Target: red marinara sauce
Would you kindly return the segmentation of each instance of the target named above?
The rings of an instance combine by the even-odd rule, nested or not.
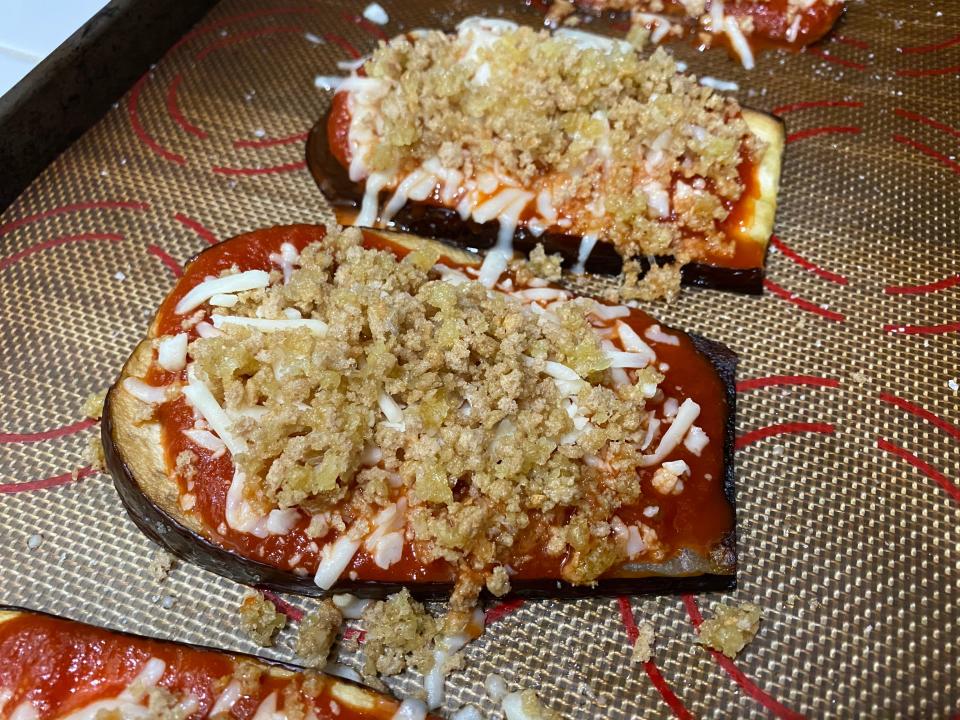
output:
[[[12,692],[3,708],[8,714],[21,703],[30,701],[41,720],[59,717],[81,709],[96,701],[116,698],[132,683],[152,657],[164,661],[165,668],[158,685],[175,693],[192,695],[197,700],[197,710],[189,717],[194,720],[207,717],[218,696],[232,678],[240,658],[226,653],[118,633],[73,621],[41,614],[23,613],[0,624],[0,689]],[[399,703],[385,695],[368,711],[361,711],[338,702],[336,714],[331,707],[331,678],[319,676],[326,681],[319,695],[311,700],[301,693],[301,697],[312,705],[319,720],[378,720],[392,717]],[[246,720],[254,715],[260,703],[276,690],[281,697],[286,686],[302,684],[304,676],[299,673],[279,677],[263,672],[253,694],[241,695],[228,714],[233,720]]]
[[[638,520],[654,529],[669,558],[688,548],[706,557],[733,528],[733,512],[724,492],[724,445],[727,413],[726,390],[710,361],[696,350],[688,336],[670,330],[678,345],[657,344],[658,362],[668,365],[661,387],[668,398],[693,399],[702,407],[696,422],[711,440],[698,457],[681,445],[669,457],[687,461],[692,475],[682,494],[665,496],[655,493],[649,484],[656,467],[646,468],[637,476],[645,495],[637,506],[622,508],[618,515],[627,524]],[[243,556],[289,570],[298,565],[314,569],[319,556],[317,543],[306,535],[307,518],[303,518],[289,533],[261,538],[235,531],[225,523],[226,496],[233,477],[233,464],[228,454],[213,458],[211,452],[193,443],[183,432],[194,425],[194,414],[182,397],[159,406],[156,413],[160,423],[168,471],[173,476],[177,455],[188,449],[199,458],[193,492],[197,502],[193,510],[216,543]],[[242,270],[271,268],[269,257],[286,241],[301,249],[311,242],[323,241],[325,227],[297,225],[268,228],[247,233],[207,249],[193,260],[161,306],[154,324],[155,336],[180,333],[183,317],[175,314],[175,305],[192,287],[230,267]],[[422,563],[408,542],[399,561],[386,569],[378,567],[362,547],[346,571],[355,580],[406,582],[448,582],[454,579],[454,568],[444,561]],[[559,579],[563,558],[550,558],[543,553],[536,526],[511,564],[520,577]],[[400,257],[410,251],[374,231],[364,231],[364,245],[389,250]],[[641,335],[657,321],[640,310],[632,309],[629,317],[620,318]],[[174,375],[162,370],[154,362],[145,380],[154,386],[185,379],[185,371]],[[652,519],[641,515],[645,507],[655,503],[660,509]],[[627,571],[617,567],[606,574],[612,577]],[[186,490],[183,478],[177,478],[182,495]],[[457,266],[449,257],[442,259],[447,265]],[[189,329],[191,341],[197,336],[194,328]]]

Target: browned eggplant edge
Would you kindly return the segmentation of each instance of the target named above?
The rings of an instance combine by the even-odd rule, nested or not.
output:
[[[310,673],[319,671],[291,663],[242,652],[164,638],[142,635],[132,632],[95,625],[53,613],[14,605],[0,605],[0,613],[6,612],[21,615],[43,616],[98,629],[119,636],[136,640],[144,640],[182,647],[197,651],[210,652],[235,658],[252,661],[267,667],[297,673]],[[324,673],[338,684],[348,685],[369,695],[396,700],[393,696],[381,692],[350,679]]]
[[[488,249],[496,244],[500,224],[495,220],[480,224],[472,219],[463,220],[455,209],[418,202],[408,201],[391,220],[390,228],[472,249]],[[341,221],[359,211],[364,191],[363,181],[354,182],[330,151],[327,130],[329,111],[310,129],[305,148],[306,162],[311,175]],[[681,269],[681,283],[687,286],[729,291],[751,295],[762,295],[768,243],[764,250],[764,266],[755,268],[730,268],[704,263],[689,263]],[[562,266],[569,271],[578,261],[580,236],[546,231],[538,237],[522,226],[515,230],[513,242],[515,249],[527,253],[539,243],[549,252],[562,254]],[[613,244],[601,242],[596,244],[584,266],[587,272],[609,275],[620,275],[624,261]],[[769,113],[752,110],[759,115],[764,115],[785,128],[784,119]],[[643,256],[639,260],[644,273],[650,268],[649,260]],[[671,256],[657,256],[657,263],[672,262]],[[383,203],[390,194],[384,190],[377,201]]]
[[[181,559],[237,582],[277,591],[317,597],[346,592],[367,598],[381,598],[407,588],[417,598],[447,598],[452,590],[452,583],[395,583],[342,579],[329,590],[320,589],[310,575],[304,576],[243,556],[222,547],[188,526],[153,500],[140,484],[134,471],[120,449],[114,411],[115,395],[121,391],[119,378],[107,393],[101,421],[101,437],[107,468],[126,511],[137,527],[152,540]],[[737,553],[736,549],[734,444],[735,432],[737,355],[724,344],[703,337],[664,326],[672,332],[688,335],[697,350],[708,359],[724,386],[727,413],[724,437],[724,494],[734,516],[734,529],[721,539],[708,558],[698,558],[702,565],[710,564],[723,572],[624,578],[602,578],[592,585],[577,586],[553,579],[516,580],[512,583],[514,595],[535,598],[568,598],[628,594],[667,594],[684,592],[729,590],[736,587]],[[147,447],[144,451],[157,452],[157,448]]]

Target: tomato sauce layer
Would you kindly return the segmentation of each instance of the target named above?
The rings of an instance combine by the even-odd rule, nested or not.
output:
[[[711,439],[698,457],[681,444],[669,457],[688,462],[691,480],[680,495],[659,495],[650,485],[656,467],[647,468],[638,474],[644,497],[638,505],[621,508],[617,515],[626,523],[637,520],[654,529],[669,559],[686,548],[707,557],[733,529],[733,513],[724,492],[724,443],[727,416],[726,389],[709,360],[696,350],[688,336],[672,331],[679,344],[657,344],[657,361],[667,367],[661,387],[668,397],[693,399],[701,408],[697,423]],[[182,396],[157,408],[168,472],[173,477],[177,455],[188,449],[198,457],[197,471],[191,491],[197,502],[191,512],[201,520],[208,537],[224,548],[280,568],[315,567],[319,557],[318,543],[306,535],[307,519],[303,518],[289,533],[261,538],[231,529],[225,521],[226,496],[233,477],[233,465],[228,453],[218,457],[192,442],[183,432],[194,425],[194,414]],[[154,327],[155,336],[182,332],[182,317],[173,310],[180,298],[204,279],[232,267],[242,270],[271,269],[270,257],[287,241],[300,249],[312,242],[323,241],[324,227],[303,225],[268,228],[251,232],[207,249],[192,261],[159,310]],[[345,572],[354,580],[401,582],[451,582],[454,578],[454,568],[444,561],[422,562],[410,542],[406,544],[401,559],[386,569],[377,566],[362,546]],[[527,538],[520,538],[520,552],[509,562],[521,578],[559,579],[563,558],[549,558],[543,551],[539,528],[533,528]],[[401,257],[410,251],[374,231],[364,231],[364,245],[389,250]],[[159,369],[154,359],[146,381],[154,386],[185,380],[185,372],[174,374]],[[641,311],[633,308],[628,318],[620,318],[641,335],[657,321]],[[660,509],[653,518],[643,516],[643,509],[655,503]],[[622,565],[606,574],[613,576],[630,575]],[[441,258],[441,262],[457,268],[450,258]],[[197,337],[195,328],[189,329],[191,341]],[[179,477],[181,495],[188,491]]]
[[[161,660],[166,665],[157,684],[178,696],[191,695],[198,705],[190,719],[207,717],[219,695],[232,679],[240,658],[226,653],[122,634],[56,617],[26,613],[0,623],[0,690],[11,693],[2,709],[8,713],[28,701],[36,711],[39,720],[50,720],[79,710],[94,702],[116,698],[128,688],[151,659]],[[320,693],[310,701],[318,718],[348,720],[392,718],[398,703],[387,696],[375,701],[372,709],[360,711],[341,702],[331,707],[333,678],[318,676]],[[302,683],[304,675],[283,672],[278,676],[264,671],[251,694],[241,694],[226,716],[235,720],[245,720],[254,716],[260,703],[276,690],[280,696],[285,688]]]

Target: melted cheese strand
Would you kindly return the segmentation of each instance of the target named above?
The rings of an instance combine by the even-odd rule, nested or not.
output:
[[[299,319],[270,319],[252,318],[239,316],[213,315],[211,319],[215,328],[220,329],[226,325],[245,326],[263,332],[275,332],[293,330],[304,328],[319,334],[324,334],[328,328],[327,324],[320,320],[307,318]]]
[[[700,412],[700,405],[688,397],[680,406],[672,423],[662,437],[655,452],[651,454],[642,456],[640,465],[644,467],[648,467],[661,462],[680,444],[687,432],[692,426]]]
[[[270,274],[262,270],[250,270],[237,274],[205,280],[194,287],[180,299],[175,308],[176,314],[183,314],[194,309],[216,295],[220,295],[268,287]]]
[[[203,382],[197,378],[192,365],[187,368],[188,384],[183,389],[183,394],[194,408],[198,411],[208,424],[224,443],[234,456],[247,450],[246,440],[233,434],[230,430],[232,421]]]

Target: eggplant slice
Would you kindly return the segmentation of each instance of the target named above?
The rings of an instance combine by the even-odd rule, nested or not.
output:
[[[255,664],[268,677],[281,679],[309,671],[302,667],[243,653],[228,652],[212,647],[152,638],[130,633],[102,628],[48,613],[12,606],[0,606],[0,638],[4,633],[4,625],[14,620],[26,625],[19,631],[29,633],[35,630],[40,638],[52,632],[70,637],[87,633],[105,643],[123,647],[142,647],[142,643],[183,653],[214,653],[225,658]],[[392,697],[350,680],[323,674],[325,682],[323,693],[350,710],[370,719],[393,717],[394,710],[401,704]],[[7,663],[16,662],[29,670],[34,666],[29,655],[25,658],[18,654],[15,658],[0,657],[0,669]],[[71,678],[64,676],[53,683],[59,692],[69,688]],[[33,692],[30,699],[43,702],[43,697]],[[44,677],[46,687],[54,678]],[[24,687],[21,680],[20,689]]]
[[[143,377],[153,361],[154,320],[146,338],[137,345],[107,395],[102,418],[101,435],[107,467],[129,516],[143,533],[176,556],[239,583],[309,596],[323,596],[347,591],[361,597],[382,598],[406,587],[416,598],[446,598],[452,589],[452,583],[424,582],[414,583],[350,580],[345,575],[328,591],[316,586],[312,576],[303,576],[241,555],[218,545],[212,533],[194,516],[180,509],[178,483],[166,465],[160,425],[154,418],[142,423],[146,404],[120,388],[126,377]],[[513,580],[512,593],[527,597],[573,597],[628,594],[656,594],[733,589],[736,585],[736,530],[731,530],[718,542],[707,557],[686,549],[665,563],[630,564],[630,572],[643,573],[642,577],[601,578],[591,585],[576,586],[553,579]],[[737,357],[726,345],[662,325],[669,332],[690,337],[697,351],[707,358],[725,388],[727,411],[723,442],[724,475],[722,491],[731,510],[735,514],[734,480],[735,390]],[[385,231],[372,231],[394,243],[411,248],[436,241]],[[462,264],[480,265],[480,256],[440,244],[440,253]]]
[[[751,224],[745,230],[744,242],[756,243],[761,248],[764,266],[769,240],[773,231],[785,141],[785,125],[780,117],[744,108],[743,116],[750,130],[767,143],[767,148],[756,170],[759,187]],[[389,225],[393,229],[474,249],[487,249],[496,245],[499,225],[496,219],[482,224],[471,219],[463,220],[456,209],[409,200],[395,215]],[[332,206],[338,222],[343,225],[353,225],[364,196],[364,181],[353,182],[330,150],[327,129],[329,114],[322,117],[310,131],[306,146],[306,161],[310,172],[322,193]],[[684,285],[758,295],[763,293],[764,267],[734,268],[694,261],[682,267],[681,280]],[[570,269],[577,263],[580,243],[580,236],[547,231],[537,237],[523,226],[518,226],[513,237],[513,249],[527,253],[541,243],[547,252],[563,255],[563,268]],[[584,264],[587,272],[619,276],[624,260],[612,244],[599,241]],[[379,200],[381,207],[391,194],[382,191]],[[649,267],[648,259],[640,258],[644,273]],[[672,258],[660,257],[657,262],[668,262]]]

